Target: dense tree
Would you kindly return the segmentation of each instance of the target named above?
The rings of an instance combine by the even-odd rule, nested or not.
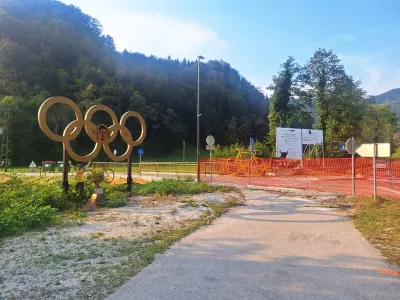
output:
[[[33,159],[60,159],[61,148],[42,134],[38,126],[36,117],[38,108],[47,97],[59,95],[68,97],[75,101],[83,111],[95,104],[104,104],[110,107],[120,116],[127,110],[139,111],[146,120],[148,131],[144,146],[147,153],[164,153],[172,150],[185,140],[190,144],[196,144],[197,63],[186,59],[182,61],[165,59],[126,51],[116,52],[112,37],[103,35],[101,24],[94,18],[83,13],[79,8],[53,0],[1,0],[0,5],[0,101],[11,109],[13,118],[12,129],[13,155],[14,163],[25,164]],[[249,136],[264,140],[267,129],[268,99],[226,62],[216,60],[201,64],[201,142],[211,133],[221,145],[232,141],[229,132],[233,130],[238,133],[234,140],[240,143],[248,142]],[[53,130],[60,132],[71,119],[70,109],[53,109],[48,121]],[[73,146],[82,153],[89,151],[92,144],[81,135]],[[100,113],[94,118],[99,122],[108,122],[106,116]],[[125,144],[117,141],[113,146],[121,153]],[[231,123],[234,117],[237,121],[234,130]],[[137,128],[133,122],[132,130]]]
[[[360,127],[361,138],[363,142],[376,143],[386,143],[390,142],[394,147],[392,147],[392,151],[396,151],[396,146],[399,146],[395,142],[394,136],[398,129],[396,114],[391,110],[389,105],[370,105],[366,110],[361,122]]]
[[[306,93],[302,89],[300,78],[301,74],[301,67],[295,62],[293,57],[289,57],[282,65],[278,76],[273,77],[273,84],[268,88],[274,92],[270,99],[269,122],[269,143],[272,150],[275,151],[276,128],[279,127],[304,127],[311,126],[312,120],[310,113],[305,109],[306,99],[307,101]]]
[[[303,76],[303,79],[306,84],[311,87],[309,91],[312,96],[316,111],[316,128],[326,131],[330,112],[334,109],[334,95],[336,87],[340,84],[343,79],[344,74],[344,70],[337,55],[330,50],[318,49],[313,56],[308,62],[305,67],[306,71]]]

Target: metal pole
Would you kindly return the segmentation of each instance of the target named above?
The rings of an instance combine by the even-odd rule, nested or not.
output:
[[[199,156],[200,134],[200,90],[200,57],[198,57],[198,77],[197,96],[197,182],[200,182],[200,167]]]
[[[248,183],[250,186],[251,171],[252,159],[253,153],[251,150],[250,154],[251,152],[251,155],[249,163],[250,164],[249,167],[249,179]]]
[[[374,200],[376,200],[377,196],[377,189],[376,172],[376,161],[377,149],[377,145],[378,144],[374,143],[373,160],[373,176],[374,188],[373,186],[374,192]]]
[[[355,197],[355,156],[354,152],[355,144],[355,140],[353,136],[352,141],[352,196]]]
[[[67,193],[69,188],[68,175],[68,154],[64,146],[63,149],[63,178],[62,183],[64,190],[65,193]]]
[[[212,151],[210,148],[210,182],[212,182]]]
[[[132,194],[132,181],[133,183],[132,176],[132,155],[129,155],[128,160],[127,178],[127,191],[129,194],[130,197]]]
[[[6,173],[8,169],[9,158],[8,160],[9,154],[9,148],[7,147],[9,147],[8,143],[9,145],[8,134],[8,127],[9,125],[7,124],[6,127],[7,125],[6,134],[6,148],[5,165],[5,171]],[[8,121],[7,119],[7,123],[8,123],[9,119]],[[5,117],[8,119],[7,117],[9,116]]]
[[[183,140],[183,162],[185,162],[185,140]]]

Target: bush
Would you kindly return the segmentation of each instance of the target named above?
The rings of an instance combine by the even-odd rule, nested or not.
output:
[[[21,233],[30,229],[34,229],[48,224],[55,220],[60,212],[76,208],[77,196],[75,190],[75,180],[70,181],[70,189],[66,195],[59,179],[52,177],[42,178],[26,177],[4,174],[0,174],[0,237]],[[93,185],[85,185],[84,202],[88,201],[93,190]]]
[[[17,176],[0,175],[1,186],[0,187],[0,237],[21,233],[27,230],[40,227],[52,222],[66,199],[61,187],[54,179],[49,179],[43,180],[36,178],[25,178]]]
[[[217,145],[213,153],[213,157],[218,158],[232,158],[236,157],[238,153],[237,149],[241,149],[244,152],[249,152],[249,148],[237,143],[226,146]],[[262,158],[267,158],[271,157],[271,153],[267,144],[259,141],[256,141],[254,145],[254,149],[257,150],[261,151],[261,155],[257,155]],[[249,154],[248,153],[248,157],[241,157],[244,158],[250,158]]]
[[[219,186],[213,186],[206,182],[197,183],[193,182],[187,182],[183,180],[177,179],[168,179],[164,178],[158,181],[152,181],[142,185],[137,184],[132,186],[132,193],[139,195],[152,195],[156,194],[163,195],[171,195],[194,194],[213,192],[218,191],[223,187]]]
[[[117,191],[111,191],[105,194],[105,200],[99,204],[102,207],[113,208],[117,207],[121,207],[127,205],[127,199],[125,195],[125,193]]]

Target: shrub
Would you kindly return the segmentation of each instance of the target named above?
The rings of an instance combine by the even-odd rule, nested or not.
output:
[[[246,147],[241,144],[236,143],[226,146],[217,145],[213,153],[213,157],[218,158],[232,158],[236,157],[238,153],[237,149],[241,149],[244,152],[249,152],[249,147]],[[256,141],[254,145],[254,149],[257,150],[261,151],[261,155],[257,155],[262,158],[267,158],[271,157],[271,153],[267,144],[260,141]],[[248,157],[242,157],[245,158],[249,158],[250,155],[248,153]]]
[[[115,191],[111,191],[105,194],[105,200],[99,204],[100,206],[105,207],[111,208],[120,207],[127,205],[127,199],[124,193],[123,192]]]

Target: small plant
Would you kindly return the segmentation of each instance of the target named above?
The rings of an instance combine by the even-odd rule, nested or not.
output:
[[[177,209],[175,208],[171,208],[170,210],[170,214],[173,215],[177,214]]]
[[[90,238],[99,238],[104,236],[105,235],[104,232],[98,231],[100,232],[96,232],[89,235]]]
[[[126,206],[127,204],[127,199],[124,193],[123,192],[115,191],[109,191],[109,192],[105,194],[105,200],[98,204],[100,205],[98,206],[112,208]]]
[[[184,182],[195,182],[195,180],[193,176],[187,175],[183,177],[182,180]]]

